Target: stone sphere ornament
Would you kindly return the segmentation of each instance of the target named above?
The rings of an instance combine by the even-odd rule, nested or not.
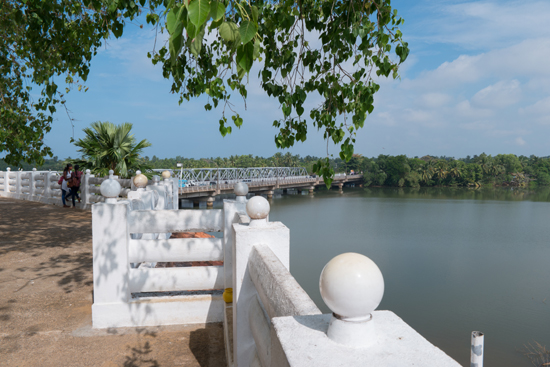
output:
[[[136,175],[133,180],[134,186],[138,189],[143,189],[147,186],[148,180],[146,176],[140,173],[142,172],[137,170]]]
[[[246,196],[248,193],[249,189],[247,184],[243,182],[239,182],[235,184],[234,188],[234,192],[236,195],[237,196]]]
[[[270,206],[268,200],[261,196],[254,196],[247,202],[246,206],[246,210],[248,215],[251,219],[249,226],[264,226],[267,222],[267,217],[270,211]]]
[[[101,183],[100,188],[101,195],[105,198],[105,203],[116,203],[122,188],[119,182],[113,178],[114,171],[110,169],[109,174],[109,178]]]
[[[165,180],[170,178],[171,176],[171,175],[170,171],[166,170],[162,172],[162,178],[165,179]]]
[[[384,280],[381,272],[377,265],[366,256],[356,253],[345,253],[335,257],[327,263],[321,273],[320,280],[320,291],[324,302],[332,310],[333,315],[326,335],[336,343],[357,347],[365,347],[374,343],[376,339],[374,324],[372,320],[372,313],[378,306],[382,299],[384,291]]]

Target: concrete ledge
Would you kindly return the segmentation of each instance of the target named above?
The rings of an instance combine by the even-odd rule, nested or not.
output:
[[[428,367],[461,367],[458,363],[438,348],[433,345],[391,311],[374,311],[372,322],[376,325],[377,339],[374,345],[366,348],[356,348],[340,345],[327,338],[326,333],[331,318],[331,314],[272,318],[272,323],[285,355],[279,354],[279,358],[285,358],[289,361],[272,361],[271,366],[291,366],[300,367],[313,366],[317,367],[356,366],[366,367],[403,366]]]
[[[92,320],[94,328],[125,327],[150,326],[185,324],[198,324],[222,322],[224,313],[224,302],[221,295],[194,295],[192,296],[183,296],[161,297],[141,298],[128,303],[115,303],[103,304],[93,303],[92,308]]]

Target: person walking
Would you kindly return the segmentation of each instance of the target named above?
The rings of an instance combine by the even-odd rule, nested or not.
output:
[[[65,168],[63,172],[62,178],[59,180],[61,181],[62,199],[63,207],[71,207],[68,205],[66,205],[66,198],[70,195],[70,191],[68,185],[68,181],[70,180],[72,172],[73,166],[69,163]],[[73,206],[75,205],[75,198],[76,197],[72,196]]]
[[[79,204],[81,201],[80,196],[79,198],[78,192],[80,189],[81,179],[82,175],[82,171],[79,171],[79,165],[74,165],[74,170],[71,176],[72,184],[70,188],[71,192],[71,194],[73,197],[73,207],[74,205],[74,198],[78,199]]]

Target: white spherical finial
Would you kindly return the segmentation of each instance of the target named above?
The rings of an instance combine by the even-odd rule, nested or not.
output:
[[[116,203],[119,195],[121,191],[121,186],[118,181],[113,179],[113,172],[112,170],[108,172],[110,175],[109,179],[103,181],[100,187],[101,196],[105,197],[105,203]]]
[[[333,316],[327,332],[328,337],[338,343],[353,346],[366,346],[373,342],[374,327],[369,321],[373,318],[371,314],[381,302],[384,291],[384,282],[382,274],[377,265],[370,259],[363,255],[355,253],[345,253],[335,257],[327,263],[320,276],[320,289],[322,298],[326,304],[333,312]]]
[[[32,171],[37,171],[37,169],[35,168],[33,168]]]
[[[91,174],[91,170],[90,169],[86,169],[85,173],[87,174]]]
[[[143,189],[147,186],[148,180],[146,176],[140,173],[142,172],[138,170],[136,173],[136,175],[133,180],[134,185],[139,191],[139,189]]]
[[[170,171],[166,170],[162,172],[162,178],[166,180],[170,178],[171,176],[171,175]]]
[[[246,209],[248,215],[251,219],[250,226],[261,226],[267,224],[267,217],[270,211],[270,206],[268,201],[264,197],[260,196],[255,196],[247,202]]]
[[[235,184],[234,189],[234,193],[235,193],[237,197],[236,200],[239,201],[246,201],[246,196],[248,193],[248,187],[246,183],[242,182],[239,182]]]
[[[109,178],[112,179],[113,179],[114,174],[114,170],[109,170]]]
[[[11,168],[9,167],[6,168],[7,171],[11,171]]]

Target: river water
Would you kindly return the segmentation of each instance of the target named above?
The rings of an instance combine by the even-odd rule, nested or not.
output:
[[[550,190],[487,189],[477,190],[446,188],[399,189],[387,188],[344,188],[344,195],[334,191],[321,190],[313,196],[292,194],[278,195],[271,201],[270,221],[280,221],[290,228],[291,242],[291,272],[324,313],[329,311],[320,297],[318,283],[321,270],[332,257],[345,252],[357,252],[367,256],[377,263],[385,278],[385,294],[379,309],[387,309],[394,312],[431,342],[465,366],[469,365],[470,332],[476,329],[485,333],[485,366],[533,366],[521,351],[526,344],[538,342],[550,348]]]

